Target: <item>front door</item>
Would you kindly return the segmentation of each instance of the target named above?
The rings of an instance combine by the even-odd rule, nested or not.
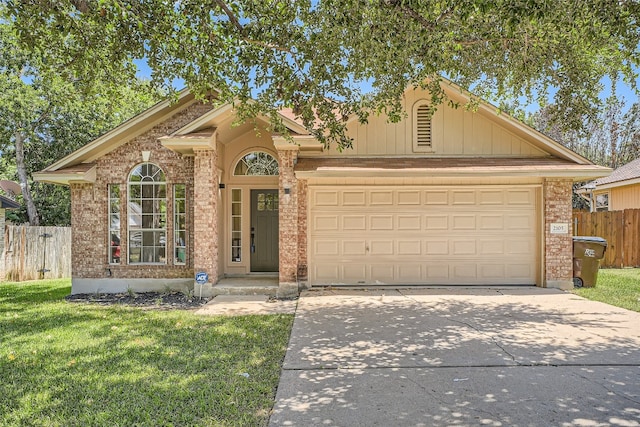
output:
[[[251,211],[250,250],[251,272],[277,272],[279,269],[279,213],[278,190],[251,190]]]

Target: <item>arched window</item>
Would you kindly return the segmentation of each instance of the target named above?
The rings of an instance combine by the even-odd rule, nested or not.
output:
[[[276,159],[268,153],[255,151],[248,153],[239,160],[234,169],[234,175],[239,176],[274,176],[279,174],[278,163]]]
[[[433,109],[426,99],[416,103],[413,108],[413,148],[415,152],[432,152],[432,123]]]
[[[142,163],[134,168],[129,176],[128,183],[128,247],[129,263],[166,263],[166,231],[167,209],[165,174],[157,165],[150,163]]]

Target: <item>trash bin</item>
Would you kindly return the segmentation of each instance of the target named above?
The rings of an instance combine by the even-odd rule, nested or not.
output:
[[[594,287],[596,284],[600,261],[604,256],[607,246],[607,241],[601,237],[579,236],[573,236],[573,281],[575,287]]]

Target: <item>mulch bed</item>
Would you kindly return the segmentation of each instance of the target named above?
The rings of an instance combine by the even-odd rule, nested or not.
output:
[[[85,303],[101,305],[105,306],[112,305],[131,306],[149,309],[193,309],[201,307],[211,300],[211,298],[200,298],[180,292],[125,292],[127,293],[107,294],[76,294],[65,297],[68,302],[75,303]]]

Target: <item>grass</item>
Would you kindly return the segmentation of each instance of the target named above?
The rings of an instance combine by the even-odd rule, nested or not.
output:
[[[635,311],[640,313],[640,269],[600,269],[596,287],[575,289],[574,292],[578,295],[593,300],[603,302],[619,307]]]
[[[71,291],[68,279],[23,283],[0,283],[0,426],[255,426],[266,425],[273,402],[293,317],[289,315],[218,317],[197,316],[188,311],[149,311],[119,306],[98,306],[80,303],[67,303],[63,298]]]

